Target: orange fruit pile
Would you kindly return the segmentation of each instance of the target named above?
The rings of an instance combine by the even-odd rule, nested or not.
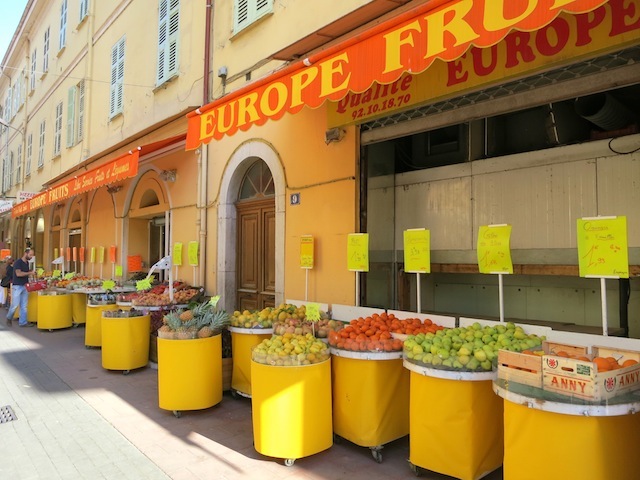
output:
[[[384,352],[401,351],[403,347],[403,343],[401,340],[392,338],[391,331],[392,320],[388,317],[386,313],[374,314],[368,317],[355,319],[350,321],[349,325],[338,331],[330,331],[328,337],[329,345],[337,348],[354,351],[363,351]]]
[[[598,372],[602,372],[614,370],[631,366],[635,365],[639,362],[630,358],[626,360],[621,363],[613,357],[602,357],[598,356],[600,357],[595,357],[592,361],[596,364]]]
[[[385,315],[391,332],[396,333],[410,335],[416,335],[420,333],[434,333],[440,330],[444,329],[444,327],[434,323],[429,319],[425,319],[424,322],[418,318],[400,319],[396,318],[392,313],[388,315],[385,313],[380,316]]]

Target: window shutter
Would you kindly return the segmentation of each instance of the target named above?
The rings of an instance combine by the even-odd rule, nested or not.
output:
[[[243,28],[249,23],[249,0],[237,0],[236,5],[236,10],[234,30],[237,31]]]
[[[75,144],[75,104],[76,88],[75,86],[68,89],[67,121],[67,126],[66,124],[67,132],[66,145],[68,149]]]
[[[78,142],[83,139],[84,129],[85,103],[85,81],[82,79],[78,85],[78,111],[77,134],[76,141]]]
[[[171,0],[171,6],[169,14],[168,29],[167,70],[167,79],[176,74],[178,70],[178,51],[179,29],[179,7],[180,3],[179,0]]]
[[[110,117],[114,116],[118,113],[122,112],[123,106],[123,93],[124,63],[125,39],[123,38],[113,47],[111,57],[111,79],[110,102]]]
[[[22,160],[22,145],[20,144],[17,148],[17,160],[15,176],[15,185],[19,185],[22,179],[21,180]]]
[[[32,151],[33,143],[33,135],[34,134],[30,133],[27,138],[27,150],[26,154],[25,171],[25,175],[29,177],[31,170]]]
[[[88,0],[81,0],[80,3],[80,12],[79,21],[81,21],[87,16],[88,12]]]
[[[37,50],[35,49],[34,48],[31,60],[30,84],[31,91],[35,90],[36,81],[37,57]]]
[[[67,0],[63,0],[61,5],[60,18],[59,44],[59,49],[65,48],[66,43],[66,37],[67,15]]]
[[[159,7],[158,43],[157,73],[156,84],[159,85],[164,82],[166,75],[165,69],[166,67],[166,47],[168,38],[167,37],[168,13],[168,0],[160,0]]]
[[[118,83],[117,100],[117,108],[120,113],[123,109],[123,91],[124,69],[124,61],[125,43],[123,38],[118,45],[118,64],[117,79]]]

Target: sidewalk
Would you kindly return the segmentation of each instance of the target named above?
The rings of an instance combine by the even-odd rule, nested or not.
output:
[[[297,460],[292,467],[285,467],[282,460],[261,456],[253,447],[250,400],[245,398],[234,399],[226,392],[220,405],[201,411],[187,411],[179,418],[158,407],[157,370],[148,368],[133,371],[128,375],[102,369],[100,350],[84,348],[84,326],[50,332],[35,328],[5,327],[6,309],[0,315],[0,407],[10,406],[17,416],[16,420],[0,423],[0,479],[123,479],[288,479],[363,480],[416,478],[408,463],[408,437],[384,446],[382,464],[375,463],[368,449],[343,440],[324,452]],[[421,478],[444,480],[450,477],[425,471]],[[489,480],[502,480],[501,470],[484,477]]]

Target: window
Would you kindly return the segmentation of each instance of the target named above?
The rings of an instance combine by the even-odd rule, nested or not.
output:
[[[49,46],[49,42],[50,28],[47,28],[44,34],[43,53],[43,71],[42,73],[44,74],[48,72],[48,64]]]
[[[40,125],[39,147],[38,158],[38,169],[42,168],[44,165],[45,138],[46,121],[43,120]]]
[[[11,189],[12,185],[14,162],[14,152],[10,152],[9,157],[9,163],[8,168],[6,173],[7,181],[7,185],[5,190],[7,190]]]
[[[11,87],[7,91],[7,96],[5,99],[5,115],[4,119],[7,123],[8,122],[13,118],[12,113],[12,93],[13,91]]]
[[[63,104],[61,101],[56,107],[56,113],[54,129],[54,147],[53,152],[54,156],[60,155],[61,147],[62,126],[63,108]]]
[[[109,117],[112,118],[123,111],[123,89],[124,71],[125,49],[125,38],[123,37],[117,44],[113,46],[111,54],[111,74],[110,97]]]
[[[15,175],[15,185],[19,185],[21,183],[22,179],[21,174],[22,176],[22,145],[20,144],[17,148],[17,159]]]
[[[235,0],[234,19],[234,32],[238,32],[268,13],[272,12],[273,0]]]
[[[75,86],[69,88],[68,93],[67,122],[67,147],[71,147],[82,140],[84,128],[84,88],[85,84],[83,79]]]
[[[30,176],[31,172],[32,149],[33,141],[33,134],[30,133],[27,138],[27,146],[25,166],[25,176]]]
[[[63,0],[61,5],[60,16],[60,20],[59,43],[59,50],[61,50],[65,47],[66,43],[66,37],[67,15],[67,0]]]
[[[159,9],[158,48],[157,79],[155,84],[160,85],[168,80],[178,72],[178,49],[179,27],[179,8],[180,4],[179,0],[160,0]]]
[[[80,0],[79,11],[79,22],[82,22],[88,14],[88,5],[89,1],[87,0]]]
[[[36,74],[35,76],[37,65],[37,51],[38,50],[34,49],[32,54],[31,61],[30,82],[30,89],[31,91],[35,90],[36,82]]]
[[[20,82],[17,78],[16,82],[13,87],[13,103],[12,112],[14,117],[19,108],[20,104],[20,99],[21,95],[20,88]]]

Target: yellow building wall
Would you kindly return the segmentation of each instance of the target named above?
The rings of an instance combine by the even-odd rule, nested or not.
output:
[[[88,255],[87,257],[90,261],[90,251],[92,247],[96,247],[95,263],[88,262],[84,270],[91,276],[100,276],[102,272],[102,278],[111,278],[112,264],[109,260],[108,250],[110,246],[117,243],[116,236],[116,221],[114,211],[114,205],[110,194],[104,189],[98,189],[93,196],[89,194],[89,224],[87,230],[87,243]],[[104,262],[102,264],[98,263],[99,258],[98,251],[101,246],[105,248]]]

